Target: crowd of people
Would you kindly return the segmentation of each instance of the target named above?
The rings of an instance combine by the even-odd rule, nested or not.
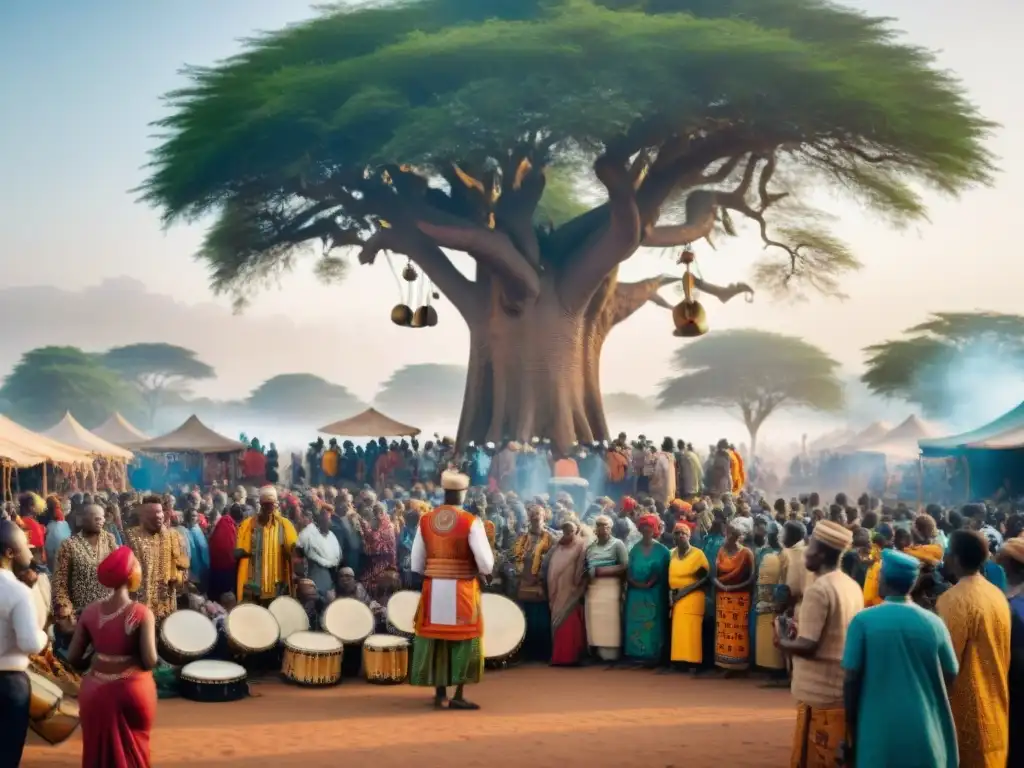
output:
[[[310,445],[317,461],[292,469],[291,483],[219,489],[183,488],[174,493],[77,494],[63,498],[25,494],[5,514],[0,545],[0,707],[4,723],[25,698],[18,674],[49,644],[73,666],[82,664],[87,644],[95,649],[82,686],[83,765],[149,765],[148,736],[157,702],[149,670],[157,664],[156,628],[171,612],[187,606],[221,618],[238,602],[268,603],[280,595],[293,595],[314,618],[338,595],[359,598],[380,615],[394,591],[424,586],[419,521],[452,498],[439,481],[449,465],[461,467],[469,491],[459,505],[485,531],[491,564],[485,588],[501,592],[521,606],[527,628],[518,660],[559,665],[604,664],[701,675],[755,676],[765,685],[790,686],[798,707],[793,766],[833,766],[839,753],[849,766],[1005,766],[1024,759],[1024,681],[1024,518],[1011,501],[949,509],[933,504],[917,512],[867,496],[824,503],[817,493],[772,501],[755,490],[740,454],[724,439],[702,458],[685,442],[666,439],[658,450],[642,437],[630,444],[623,435],[615,442],[557,453],[545,442],[474,447],[457,456],[451,441],[441,440],[419,452],[412,444],[374,442],[347,464],[353,445]],[[582,477],[596,480],[587,499],[551,490],[548,479]],[[23,739],[3,740],[0,766],[16,765]],[[371,476],[358,476],[359,461],[374,468]],[[35,621],[14,608],[32,604]]]

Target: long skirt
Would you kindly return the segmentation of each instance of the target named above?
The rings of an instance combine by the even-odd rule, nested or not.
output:
[[[750,659],[749,626],[749,613],[751,605],[751,596],[749,592],[729,592],[719,591],[716,595],[716,649],[715,662],[718,667],[730,670],[744,670],[749,667]]]
[[[416,686],[436,688],[478,683],[482,679],[484,662],[480,638],[458,641],[431,639],[417,636],[413,639],[412,658],[409,675],[409,682]]]
[[[671,632],[671,662],[699,664],[703,661],[702,646],[703,613],[697,614],[680,612],[678,604],[672,613]]]
[[[550,606],[546,601],[525,601],[520,604],[526,617],[526,635],[523,647],[523,657],[528,661],[550,662],[551,658],[552,647]]]
[[[845,711],[842,707],[832,708],[813,708],[799,701],[797,707],[797,718],[790,763],[790,768],[835,768],[837,751],[846,734]]]
[[[771,612],[757,615],[755,623],[756,627],[755,638],[755,665],[763,669],[778,670],[785,669],[785,660],[780,649],[775,646],[774,639],[773,624],[775,617]]]
[[[150,752],[150,734],[156,717],[157,693],[153,675],[147,671],[136,671],[127,677],[109,681],[99,680],[91,674],[84,676],[79,695],[82,738],[82,765],[109,768],[147,768],[151,765]]]
[[[553,645],[551,659],[551,664],[558,666],[571,666],[579,664],[586,652],[587,646],[587,632],[583,604],[577,604],[557,627],[553,627]]]
[[[647,663],[660,663],[667,635],[667,599],[662,590],[651,588],[647,589],[631,588],[627,593],[624,613],[625,619],[625,632],[624,655],[632,660]]]
[[[616,578],[596,578],[588,587],[585,602],[585,614],[588,645],[595,648],[599,657],[607,661],[615,661],[620,657],[622,642],[622,621],[621,608],[622,582]]]

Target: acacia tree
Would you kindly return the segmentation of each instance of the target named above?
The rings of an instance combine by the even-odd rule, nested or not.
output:
[[[830,412],[841,410],[843,403],[843,386],[836,373],[839,364],[817,347],[799,338],[757,330],[733,330],[713,333],[678,349],[674,356],[673,365],[682,375],[663,382],[659,396],[659,407],[667,409],[690,405],[719,407],[739,414],[750,435],[750,454],[755,455],[759,430],[771,415],[783,408],[809,408]]]
[[[763,286],[841,291],[842,274],[859,263],[828,231],[820,212],[801,207],[799,191],[829,183],[896,223],[923,217],[926,209],[911,183],[953,194],[990,179],[992,161],[982,142],[991,128],[927,51],[899,41],[887,21],[814,0],[412,0],[393,4],[333,8],[312,21],[258,37],[240,54],[214,67],[188,69],[189,84],[174,93],[142,195],[171,222],[217,213],[202,250],[217,290],[246,290],[290,265],[304,245],[321,243],[320,274],[338,274],[344,246],[358,249],[358,263],[371,265],[384,250],[413,260],[462,315],[470,329],[469,361],[459,440],[548,435],[559,445],[608,436],[600,393],[598,362],[609,331],[655,295],[663,278],[628,285],[617,281],[618,266],[643,247],[682,247],[721,230],[736,232],[731,213],[752,221],[768,253],[753,277]],[[544,210],[572,210],[558,194],[583,188],[588,168],[603,190],[605,201],[564,222],[546,219]],[[476,267],[471,277],[456,268],[445,251],[468,253]],[[736,293],[700,283],[697,287],[725,298]]]
[[[215,372],[213,368],[199,359],[194,351],[180,346],[158,342],[133,344],[110,349],[100,357],[104,365],[126,377],[135,384],[146,406],[148,425],[152,428],[158,409],[167,402],[172,393],[182,395],[187,393],[189,384],[196,381],[214,378]]]
[[[934,418],[950,417],[958,404],[976,401],[978,392],[994,385],[996,378],[1017,379],[1024,373],[1024,315],[978,312],[973,313],[936,313],[924,322],[904,331],[903,337],[866,347],[866,369],[861,379],[872,393],[888,398],[901,398],[921,406],[925,415]]]

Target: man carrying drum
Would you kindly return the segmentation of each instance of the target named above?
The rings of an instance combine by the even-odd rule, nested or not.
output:
[[[416,615],[412,662],[409,676],[410,684],[435,688],[434,708],[442,708],[447,701],[449,709],[472,710],[480,708],[463,697],[464,684],[481,682],[484,662],[482,644],[483,627],[480,576],[489,579],[495,561],[482,521],[462,508],[469,477],[449,469],[441,475],[444,504],[422,516],[411,550],[411,570],[424,576],[419,606]],[[455,685],[455,695],[448,701],[447,689]]]

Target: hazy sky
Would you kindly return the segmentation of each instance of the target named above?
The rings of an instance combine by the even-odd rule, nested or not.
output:
[[[163,233],[156,213],[136,203],[127,191],[142,181],[147,149],[152,146],[148,122],[161,115],[160,95],[182,82],[177,72],[182,63],[207,64],[238,50],[237,39],[256,29],[274,28],[309,15],[307,0],[35,0],[3,3],[0,9],[0,100],[5,118],[0,126],[0,224],[4,281],[7,286],[52,285],[72,292],[120,276],[132,276],[152,292],[170,295],[180,304],[229,303],[209,294],[204,267],[191,259],[203,227],[177,227]],[[992,143],[1004,171],[994,189],[972,192],[960,202],[934,201],[930,223],[901,234],[867,220],[854,208],[841,208],[841,228],[867,266],[846,285],[850,300],[842,304],[821,300],[794,305],[761,297],[753,304],[709,305],[711,328],[752,326],[802,335],[828,349],[847,366],[859,366],[861,348],[921,320],[927,311],[980,309],[1018,311],[1024,264],[1019,258],[1018,201],[1024,198],[1024,114],[1018,100],[1008,98],[1007,84],[1017,84],[1019,31],[1024,27],[1024,4],[1014,0],[858,0],[854,5],[896,17],[913,41],[941,51],[941,63],[960,74],[985,114],[1005,126]],[[468,334],[452,308],[442,305],[440,326],[419,332],[393,327],[387,313],[398,298],[393,277],[383,261],[374,267],[354,267],[344,287],[320,287],[308,269],[287,277],[280,289],[263,293],[244,319],[198,309],[211,334],[230,322],[234,333],[262,333],[268,326],[291,328],[292,349],[250,347],[233,360],[230,345],[220,344],[212,364],[231,373],[205,393],[238,397],[279,365],[288,371],[303,367],[331,377],[367,399],[396,366],[420,361],[465,363]],[[668,313],[650,305],[617,329],[605,347],[603,377],[606,390],[654,391],[675,345]],[[139,325],[116,304],[97,302],[67,332],[81,345],[91,347],[88,321],[104,328],[94,345],[149,340],[160,318]],[[721,283],[745,278],[761,250],[756,237],[697,251],[704,276]],[[673,267],[670,260],[643,254],[627,263],[625,279],[641,278]],[[62,342],[60,328],[50,327],[45,342]]]

